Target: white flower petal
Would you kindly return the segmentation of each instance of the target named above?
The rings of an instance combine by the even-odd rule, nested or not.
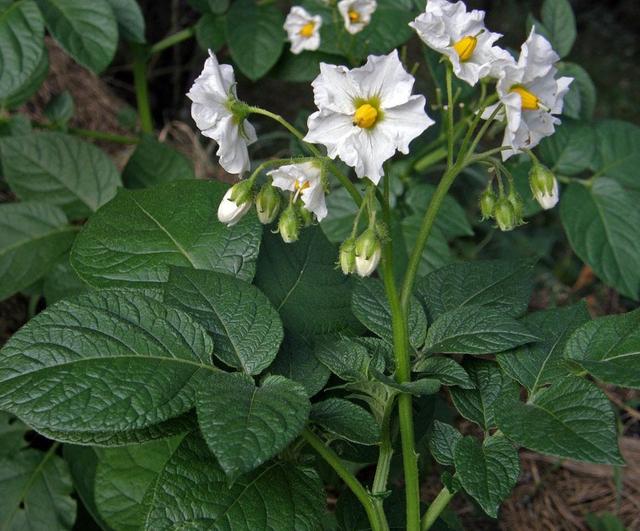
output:
[[[345,66],[320,63],[320,73],[312,83],[314,94],[314,101],[318,108],[324,108],[343,113],[353,113],[354,109],[353,101],[357,94],[357,90],[352,81],[349,75],[349,71]]]
[[[404,154],[409,154],[409,143],[421,134],[429,127],[436,122],[427,116],[424,109],[426,102],[424,96],[418,95],[410,97],[406,103],[385,110],[384,118],[377,127],[383,130],[386,136],[391,139],[397,149]]]
[[[327,148],[327,153],[329,157],[334,158],[338,156],[339,146],[345,142],[348,138],[357,132],[357,127],[353,125],[352,116],[344,114],[332,112],[329,110],[317,111],[308,117],[308,132],[304,139],[306,142],[324,144]]]

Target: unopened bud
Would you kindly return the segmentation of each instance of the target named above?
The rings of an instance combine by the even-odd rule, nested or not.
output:
[[[359,276],[364,277],[370,276],[376,269],[379,263],[381,256],[381,244],[374,230],[370,228],[360,235],[356,241],[355,248],[356,260],[356,271]]]
[[[493,215],[500,230],[505,231],[511,231],[517,224],[513,206],[509,199],[503,196],[498,199],[494,208]]]
[[[304,227],[307,227],[313,224],[314,219],[313,215],[303,204],[299,204],[298,211],[301,220]]]
[[[260,190],[256,198],[256,208],[259,220],[264,224],[269,224],[274,221],[280,208],[281,196],[270,183],[265,183]]]
[[[282,238],[285,243],[291,243],[298,240],[300,227],[297,213],[293,205],[289,205],[282,213],[278,224],[278,229]]]
[[[547,210],[552,208],[559,202],[559,191],[558,182],[554,174],[545,166],[536,161],[531,168],[529,175],[529,182],[534,197],[543,209]]]
[[[480,196],[480,207],[482,218],[482,220],[486,220],[492,218],[497,198],[492,188],[488,187]]]
[[[356,268],[356,250],[355,252],[356,242],[354,238],[349,238],[342,243],[339,254],[339,263],[342,271],[345,275],[352,274]]]
[[[220,203],[218,210],[218,220],[228,226],[232,226],[239,222],[242,217],[246,214],[251,207],[252,203],[252,184],[249,180],[245,180],[238,183],[227,190]]]
[[[522,199],[520,195],[512,188],[509,193],[507,197],[513,208],[514,217],[516,226],[523,224],[523,218],[524,204]]]

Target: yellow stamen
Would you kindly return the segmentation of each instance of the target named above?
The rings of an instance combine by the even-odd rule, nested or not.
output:
[[[313,34],[315,27],[315,23],[313,22],[307,22],[299,31],[299,35],[300,35],[305,38],[310,38]]]
[[[510,93],[515,93],[519,95],[521,99],[521,108],[524,110],[538,110],[541,106],[540,102],[537,96],[522,86],[515,86],[510,89]]]
[[[473,36],[465,36],[453,45],[454,50],[456,51],[459,56],[461,61],[464,62],[468,61],[472,56],[477,44],[477,37]]]
[[[348,11],[348,15],[349,19],[352,23],[356,23],[359,22],[361,17],[359,12],[354,9],[349,9]]]
[[[374,107],[368,103],[364,103],[358,107],[354,115],[353,120],[353,124],[366,129],[373,127],[377,120],[378,116],[378,110]]]
[[[310,187],[310,182],[306,180],[300,181],[301,180],[296,180],[294,184],[294,188],[296,192],[300,192]]]

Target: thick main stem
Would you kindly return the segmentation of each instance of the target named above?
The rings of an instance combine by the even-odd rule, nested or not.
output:
[[[378,513],[369,494],[358,480],[342,463],[341,459],[316,435],[310,429],[305,429],[301,435],[310,446],[328,463],[354,494],[363,506],[367,515],[373,531],[386,531],[385,527],[381,524]]]

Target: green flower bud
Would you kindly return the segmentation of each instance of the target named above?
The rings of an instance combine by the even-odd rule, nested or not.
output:
[[[339,262],[342,272],[346,275],[351,274],[355,271],[356,265],[356,253],[355,249],[356,245],[356,240],[353,238],[349,238],[342,243],[339,254]]]
[[[356,266],[356,272],[362,277],[368,277],[374,272],[378,265],[381,257],[381,245],[374,229],[369,228],[358,237],[355,244]]]
[[[515,225],[518,226],[524,223],[523,218],[524,204],[522,199],[520,195],[512,188],[509,193],[507,197],[513,208],[514,215],[515,221]]]
[[[299,236],[300,225],[297,213],[293,205],[289,205],[281,215],[279,220],[278,227],[281,236],[285,243],[291,243],[297,241]]]
[[[552,209],[558,202],[559,198],[559,189],[557,180],[553,172],[545,166],[535,160],[529,174],[529,182],[534,197],[544,210]]]
[[[490,186],[480,195],[480,207],[482,218],[482,220],[486,220],[492,218],[494,209],[496,204],[497,198],[491,186]]]
[[[269,224],[274,221],[279,211],[281,202],[281,196],[270,183],[265,183],[260,190],[256,198],[256,208],[259,220],[264,224]]]
[[[251,207],[253,194],[253,183],[248,180],[244,180],[236,184],[228,189],[220,203],[217,212],[219,221],[229,226],[235,225],[248,211]]]
[[[306,209],[304,205],[298,203],[298,212],[301,219],[304,227],[308,227],[308,226],[312,225],[314,220],[313,213]]]
[[[510,200],[503,196],[498,199],[494,208],[493,215],[500,230],[505,231],[511,231],[516,225],[516,218],[513,206]]]

